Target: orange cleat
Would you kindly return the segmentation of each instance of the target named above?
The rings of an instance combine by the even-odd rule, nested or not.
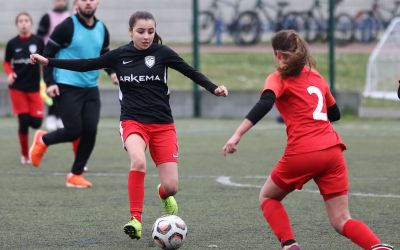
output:
[[[67,176],[66,181],[66,185],[67,187],[76,188],[87,188],[92,187],[93,184],[89,181],[85,179],[83,175],[76,175],[72,173],[69,173]]]
[[[34,136],[33,142],[31,147],[30,148],[29,153],[29,157],[33,166],[38,167],[40,166],[41,162],[43,156],[47,150],[47,145],[44,144],[42,140],[42,137],[48,132],[41,130],[37,130]]]

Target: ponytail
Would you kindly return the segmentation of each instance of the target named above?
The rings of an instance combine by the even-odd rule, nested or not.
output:
[[[272,39],[272,46],[275,53],[282,53],[283,58],[278,66],[277,64],[277,70],[280,74],[283,79],[294,76],[298,76],[306,65],[312,68],[316,67],[314,59],[311,56],[306,42],[300,37],[298,33],[293,30],[282,30],[284,31],[277,32]]]

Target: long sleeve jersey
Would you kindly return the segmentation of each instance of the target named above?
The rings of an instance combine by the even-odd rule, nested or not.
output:
[[[30,92],[35,92],[39,90],[40,78],[40,65],[32,65],[30,62],[30,54],[35,53],[43,53],[44,44],[40,37],[33,35],[27,37],[16,36],[7,43],[6,47],[4,63],[5,70],[8,74],[12,73],[16,73],[17,77],[12,85],[9,85],[9,88],[16,89],[21,91]]]
[[[170,91],[167,84],[168,72],[168,68],[172,68],[180,72],[213,94],[217,86],[211,82],[208,78],[185,62],[178,54],[168,47],[160,44],[152,44],[147,50],[137,50],[131,43],[108,52],[97,58],[91,59],[64,60],[58,59],[49,59],[49,66],[67,69],[77,71],[87,71],[104,68],[109,68],[115,71],[118,77],[120,91],[119,96],[121,107],[121,120],[133,120],[145,123],[164,124],[173,122],[169,100]]]

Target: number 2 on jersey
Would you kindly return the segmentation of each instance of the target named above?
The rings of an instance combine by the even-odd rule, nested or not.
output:
[[[314,86],[309,86],[307,89],[307,90],[310,95],[315,94],[316,94],[318,99],[318,103],[316,108],[313,113],[313,119],[316,120],[320,120],[327,121],[327,114],[323,112],[322,111],[323,106],[324,102],[324,98],[319,88],[318,88]]]

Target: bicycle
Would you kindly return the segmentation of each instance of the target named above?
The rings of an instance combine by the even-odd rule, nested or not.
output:
[[[310,8],[302,13],[305,15],[306,23],[306,31],[305,40],[310,43],[313,43],[317,41],[326,41],[328,37],[328,18],[323,14],[325,13],[322,7],[320,0],[314,0],[314,1]],[[353,39],[353,34],[354,26],[352,17],[346,13],[340,13],[335,15],[335,27],[334,36],[336,40],[338,45],[344,45],[350,43]],[[336,0],[335,5],[341,2],[343,0]]]
[[[218,45],[220,42],[222,32],[226,30],[231,36],[235,44],[240,44],[237,38],[237,29],[240,4],[241,0],[236,0],[233,3],[229,1],[225,0],[213,0],[211,4],[208,9],[199,12],[199,40],[200,44],[209,44],[212,40],[215,35],[216,37]],[[221,5],[227,6],[233,9],[233,14],[231,20],[227,23],[223,21],[222,14],[222,9]]]
[[[370,9],[366,10],[362,10],[355,15],[354,19],[355,24],[355,29],[354,36],[357,41],[364,42],[371,42],[376,40],[381,30],[387,29],[386,28],[394,17],[400,16],[400,1],[394,1],[394,5],[393,8],[386,8],[379,4],[378,0],[374,0],[374,1]]]
[[[303,17],[296,12],[290,12],[284,13],[284,9],[289,5],[289,2],[281,1],[283,2],[277,2],[277,6],[272,5],[262,0],[257,0],[254,6],[251,10],[244,11],[238,15],[238,31],[237,35],[239,40],[244,44],[249,45],[258,43],[260,41],[263,31],[274,32],[284,29],[294,29],[302,35],[304,35],[304,25],[305,21]],[[276,12],[274,17],[269,11],[272,10]]]

